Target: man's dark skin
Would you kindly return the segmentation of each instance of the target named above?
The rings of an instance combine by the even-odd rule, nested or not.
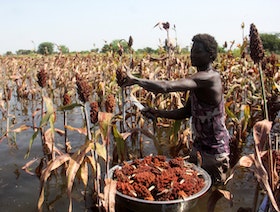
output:
[[[222,85],[219,73],[212,69],[212,60],[210,52],[206,51],[202,43],[197,43],[195,42],[192,47],[191,52],[191,59],[192,65],[196,67],[198,72],[191,76],[181,79],[172,81],[162,80],[152,80],[136,78],[128,71],[126,80],[123,86],[128,86],[132,85],[137,84],[145,89],[154,93],[184,92],[188,90],[194,90],[197,97],[200,101],[213,105],[217,105],[221,101],[222,95]],[[176,110],[169,111],[161,110],[156,110],[152,108],[145,108],[142,112],[145,116],[150,117],[160,117],[179,120],[190,116],[190,99],[184,107]]]

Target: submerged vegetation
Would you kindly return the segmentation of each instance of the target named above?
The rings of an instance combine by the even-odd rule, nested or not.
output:
[[[112,207],[111,202],[110,189],[114,188],[112,181],[106,179],[106,175],[112,165],[137,158],[141,158],[150,153],[145,152],[145,141],[152,141],[159,155],[165,155],[172,158],[178,156],[187,154],[189,145],[192,141],[191,129],[189,120],[175,121],[166,119],[148,120],[143,117],[138,108],[131,102],[132,97],[138,99],[142,104],[154,107],[171,109],[180,107],[187,101],[188,93],[154,94],[137,87],[122,89],[117,85],[116,71],[124,72],[127,68],[142,78],[171,80],[191,75],[196,71],[191,65],[189,55],[176,53],[175,48],[167,39],[165,51],[155,57],[148,54],[139,55],[134,53],[131,47],[133,43],[131,36],[127,43],[129,51],[123,52],[120,44],[118,51],[108,51],[106,53],[70,54],[61,53],[50,55],[14,56],[0,56],[0,69],[2,78],[0,83],[1,135],[0,142],[7,140],[10,145],[17,146],[15,134],[20,134],[31,130],[33,134],[29,141],[29,147],[26,151],[26,165],[22,167],[27,173],[39,176],[41,184],[40,194],[38,194],[38,211],[52,206],[44,204],[46,195],[45,190],[52,177],[65,178],[66,190],[69,197],[69,211],[72,211],[72,190],[75,183],[81,182],[84,186],[85,191],[94,202],[88,207],[108,211]],[[252,134],[253,127],[260,121],[267,119],[272,122],[272,126],[278,124],[277,113],[279,109],[280,73],[278,55],[263,53],[262,57],[258,58],[259,54],[250,57],[250,52],[248,48],[248,41],[244,38],[244,43],[239,47],[240,55],[234,57],[231,50],[220,54],[215,63],[216,68],[221,72],[224,89],[227,127],[232,136],[231,149],[231,167],[235,166],[241,157],[242,147],[247,141],[247,137]],[[19,104],[27,109],[33,123],[17,122],[17,116],[11,108],[16,108]],[[72,111],[77,109],[81,115],[81,126],[72,126],[68,119]],[[43,152],[35,159],[28,158],[35,142],[41,142]],[[82,136],[83,140],[73,140],[69,135],[69,131]],[[56,122],[62,122],[64,127],[59,129]],[[271,188],[276,195],[278,180],[276,185]],[[274,148],[270,146],[261,150]],[[164,25],[164,29],[168,32],[168,28]]]

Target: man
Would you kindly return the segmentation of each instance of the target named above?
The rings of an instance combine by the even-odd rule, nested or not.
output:
[[[202,161],[201,167],[205,169],[210,175],[214,184],[217,185],[222,184],[226,178],[226,173],[229,167],[229,152],[230,154],[229,143],[230,137],[225,125],[224,105],[222,84],[219,72],[213,69],[212,64],[217,56],[217,50],[218,46],[215,38],[208,34],[197,34],[192,38],[193,44],[191,51],[191,62],[193,66],[197,68],[197,73],[189,77],[171,81],[163,80],[155,80],[141,79],[134,76],[128,71],[126,77],[122,82],[118,82],[120,86],[129,86],[137,84],[147,90],[156,93],[183,92],[190,91],[190,96],[185,106],[181,108],[173,110],[158,110],[151,108],[143,108],[142,113],[148,117],[159,117],[180,120],[188,117],[192,117],[192,122],[194,133],[194,142],[192,151],[190,156],[190,162],[196,162],[197,158],[197,151],[201,155]]]

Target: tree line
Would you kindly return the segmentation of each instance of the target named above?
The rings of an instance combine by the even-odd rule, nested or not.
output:
[[[17,51],[16,52],[17,55],[27,55],[37,53],[37,54],[48,55],[59,52],[66,54],[67,53],[71,53],[68,47],[64,45],[58,45],[54,43],[50,42],[44,42],[40,44],[39,44],[38,48],[33,50],[25,50],[21,49]],[[261,33],[260,37],[262,41],[264,49],[268,52],[273,53],[280,54],[280,33],[269,34],[267,33]],[[96,52],[105,53],[109,51],[118,52],[120,51],[120,49],[125,53],[129,52],[131,50],[128,45],[126,41],[122,39],[123,40],[114,40],[110,43],[108,45],[107,41],[101,49],[98,48],[92,49],[89,51],[84,51],[80,53],[87,52]],[[141,49],[136,50],[137,53],[147,53],[151,54],[155,53],[156,54],[161,52],[165,47],[164,45],[162,48],[154,49],[150,47],[148,47]],[[180,49],[180,52],[184,53],[189,51],[188,47],[187,47]],[[11,55],[13,54],[10,50],[5,54],[7,55]],[[218,49],[222,52],[223,52],[223,46]],[[176,46],[177,50],[179,50],[179,46]],[[56,52],[55,50],[55,46],[57,50]]]

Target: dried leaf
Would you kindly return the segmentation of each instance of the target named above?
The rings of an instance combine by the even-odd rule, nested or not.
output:
[[[67,181],[67,191],[70,201],[69,206],[69,210],[73,211],[72,210],[72,202],[71,193],[73,184],[78,170],[79,170],[80,166],[84,160],[84,159],[86,155],[93,147],[93,143],[88,141],[79,149],[78,149],[70,159],[69,165],[66,171]]]
[[[83,161],[85,156],[93,147],[93,143],[89,142],[87,142],[79,149],[78,149],[70,159],[70,162],[68,167],[66,173],[68,179],[67,184],[68,192],[70,195],[72,188],[75,176]]]
[[[115,210],[115,202],[116,188],[117,182],[111,179],[105,179],[105,183],[103,199],[102,202],[106,211],[110,212],[114,212]]]
[[[31,175],[35,175],[35,173],[34,172],[30,172],[29,170],[31,165],[39,159],[37,158],[35,158],[25,164],[22,168],[22,170],[23,170],[29,174]]]
[[[238,162],[238,165],[243,167],[247,167],[248,168],[252,166],[255,160],[254,155],[252,154],[248,155],[246,155],[241,157]]]
[[[224,197],[228,200],[230,201],[230,205],[232,206],[232,194],[228,191],[219,189],[215,189],[210,195],[207,203],[207,211],[210,212],[214,212],[215,207],[217,202],[220,198]]]
[[[272,126],[272,122],[271,122],[267,120],[263,120],[256,123],[253,128],[253,133],[254,139],[256,146],[256,150],[259,152],[263,150],[268,140],[268,135]]]
[[[46,182],[46,181],[50,175],[52,171],[58,168],[59,167],[71,158],[69,154],[64,154],[62,155],[61,155],[57,157],[53,160],[50,161],[47,166],[42,172],[41,179],[41,181]]]
[[[88,179],[88,165],[86,161],[84,160],[85,161],[81,164],[80,171],[80,176],[83,183],[85,187],[87,187]]]
[[[110,129],[109,127],[111,126],[111,120],[113,116],[113,114],[112,113],[100,112],[98,114],[98,118],[100,130],[102,135],[103,135],[103,138],[105,138],[109,136],[108,133]],[[103,142],[104,143],[106,139],[104,139]]]
[[[85,160],[86,161],[91,165],[93,172],[94,174],[96,170],[96,165],[97,165],[93,157],[91,156],[86,155]]]
[[[86,135],[87,135],[87,128],[86,127],[82,128],[77,128],[67,125],[65,125],[65,128],[71,130],[72,131],[76,131],[81,134]]]
[[[53,160],[49,162],[47,166],[42,172],[41,179],[40,177],[41,183],[41,190],[40,195],[37,206],[39,211],[42,211],[42,207],[44,200],[44,188],[45,183],[49,177],[52,171],[57,168],[59,167],[67,161],[70,160],[70,155],[68,154],[64,154],[62,155],[57,157]]]
[[[28,130],[30,127],[30,126],[25,125],[21,125],[21,126],[15,129],[14,129],[10,131],[17,133]]]
[[[232,200],[233,195],[228,191],[226,190],[218,189],[219,191],[223,196],[223,197],[229,201],[230,201],[231,207],[233,203]]]
[[[44,147],[48,148],[48,152],[53,152],[53,151],[59,155],[62,155],[63,154],[62,151],[59,150],[54,144],[54,137],[53,132],[51,128],[50,128],[46,130],[44,134],[45,140],[45,144],[46,146]],[[55,129],[55,131],[59,132],[60,136],[64,132],[59,129]]]
[[[106,147],[105,146],[99,143],[95,143],[95,150],[98,156],[102,157],[105,161],[107,160],[106,156],[107,158],[107,154]]]
[[[241,157],[239,160],[234,166],[231,170],[229,175],[224,184],[226,185],[234,176],[234,174],[237,168],[241,167],[245,167],[249,168],[254,164],[255,160],[254,154],[249,154],[251,155],[246,155]]]
[[[272,124],[273,123],[267,120],[263,120],[256,123],[253,128],[253,133],[255,144],[255,150],[256,158],[255,162],[256,168],[256,175],[258,179],[259,182],[262,182],[266,190],[272,204],[275,209],[275,210],[279,211],[279,209],[274,197],[271,186],[268,179],[268,174],[266,170],[263,165],[261,157],[261,151],[264,147],[267,141],[268,135],[270,131]]]

